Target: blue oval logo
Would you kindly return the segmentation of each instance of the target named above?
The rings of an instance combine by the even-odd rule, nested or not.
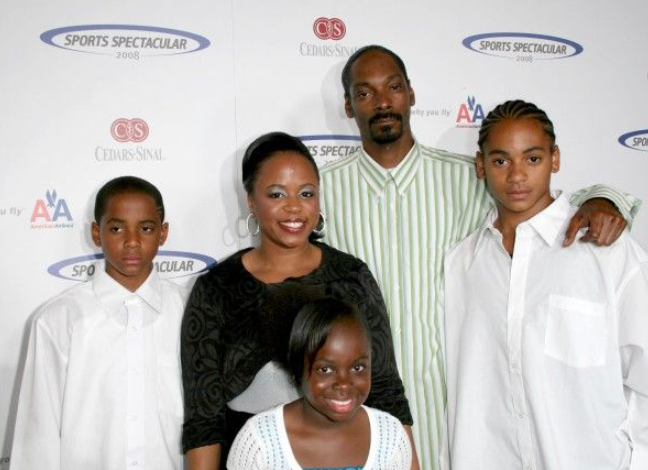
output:
[[[142,57],[185,54],[205,49],[210,46],[210,41],[206,38],[197,34],[173,29],[137,25],[100,24],[96,25],[82,25],[58,28],[47,31],[41,34],[40,39],[47,44],[62,49],[78,52],[103,55],[112,55],[118,58],[138,60]]]
[[[179,251],[170,251],[160,250],[154,261],[154,265],[161,278],[165,279],[169,279],[182,277],[203,272],[209,269],[217,263],[215,259],[205,255],[195,253]],[[63,279],[82,282],[94,275],[98,261],[104,259],[104,254],[93,254],[60,261],[49,266],[47,270],[49,274]]]
[[[643,130],[639,130],[627,133],[622,135],[618,138],[618,142],[622,145],[628,148],[641,151],[648,152],[648,128]]]
[[[331,135],[323,134],[317,135],[306,135],[298,137],[308,148],[319,166],[321,166],[332,161],[345,158],[361,148],[361,137],[353,135],[345,135],[335,134]]]
[[[584,51],[583,46],[571,40],[547,35],[517,32],[496,32],[475,35],[465,38],[461,43],[467,48],[475,52],[491,56],[505,58],[522,62],[532,62],[538,60],[549,60],[562,59],[576,56]]]

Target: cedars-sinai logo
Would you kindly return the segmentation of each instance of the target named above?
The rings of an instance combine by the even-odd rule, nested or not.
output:
[[[583,46],[571,40],[548,35],[517,32],[494,32],[471,36],[464,39],[462,43],[465,47],[475,52],[491,56],[509,59],[521,62],[532,62],[540,60],[553,60],[573,57],[583,52]]]
[[[143,142],[149,136],[149,126],[145,121],[139,118],[128,119],[124,118],[119,118],[112,123],[110,131],[113,138],[119,142]]]
[[[64,27],[49,30],[41,34],[40,39],[47,44],[59,48],[71,51],[110,56],[120,59],[138,60],[145,57],[176,55],[200,51],[209,47],[210,41],[206,38],[194,33],[174,29],[136,25],[104,24],[83,25]]]
[[[346,25],[340,18],[331,18],[321,17],[316,19],[313,25],[313,31],[316,36],[317,37],[322,40],[327,40],[329,39],[337,41],[342,39],[346,34]]]
[[[622,145],[628,148],[635,150],[641,151],[648,152],[648,128],[643,130],[639,130],[626,133],[622,135],[618,138],[618,142]]]

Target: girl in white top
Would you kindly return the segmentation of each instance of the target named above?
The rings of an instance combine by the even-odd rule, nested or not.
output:
[[[369,393],[371,380],[371,344],[365,317],[353,305],[331,298],[324,298],[309,303],[299,311],[292,327],[286,366],[304,397],[255,416],[249,420],[238,435],[230,451],[226,467],[230,470],[309,470],[313,469],[344,470],[410,470],[412,457],[410,442],[400,422],[390,414],[362,406]]]

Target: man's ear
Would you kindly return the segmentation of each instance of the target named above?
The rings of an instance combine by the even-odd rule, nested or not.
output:
[[[344,96],[345,102],[344,107],[346,115],[349,118],[353,118],[355,117],[353,109],[351,104],[349,95],[345,93],[345,98]]]
[[[551,171],[554,173],[558,172],[560,168],[560,150],[558,146],[556,145],[551,155],[552,161]]]
[[[410,107],[415,105],[415,94],[414,90],[408,82],[409,93],[410,97]]]
[[[478,179],[485,179],[486,175],[485,170],[484,157],[482,153],[478,151],[477,153],[476,151],[475,162],[475,168]]]

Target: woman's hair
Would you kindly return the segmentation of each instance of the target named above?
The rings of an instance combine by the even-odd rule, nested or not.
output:
[[[492,127],[499,122],[506,119],[519,119],[524,118],[537,120],[542,126],[543,130],[551,139],[551,148],[554,148],[556,139],[553,124],[545,112],[534,104],[520,100],[511,100],[500,104],[490,111],[482,123],[479,132],[478,145],[481,152],[482,152]]]
[[[151,183],[143,179],[133,176],[122,176],[110,180],[101,187],[96,196],[94,208],[94,215],[95,221],[98,225],[106,210],[109,200],[113,197],[119,194],[131,192],[144,194],[152,198],[155,204],[156,209],[160,216],[161,221],[164,222],[165,214],[165,210],[162,196],[159,190]]]
[[[261,167],[264,162],[275,154],[281,152],[296,152],[302,155],[312,166],[319,182],[319,173],[317,165],[308,148],[297,138],[283,132],[272,132],[263,135],[258,138],[249,145],[244,155],[242,165],[242,181],[246,192],[249,196],[254,190],[254,185],[256,181]]]
[[[334,324],[344,320],[353,320],[362,326],[369,345],[371,345],[371,338],[366,317],[360,313],[357,307],[353,304],[330,297],[325,297],[305,304],[299,311],[293,323],[288,346],[287,363],[288,370],[291,374],[297,387],[301,386],[306,367],[309,369],[317,353],[324,345]]]

